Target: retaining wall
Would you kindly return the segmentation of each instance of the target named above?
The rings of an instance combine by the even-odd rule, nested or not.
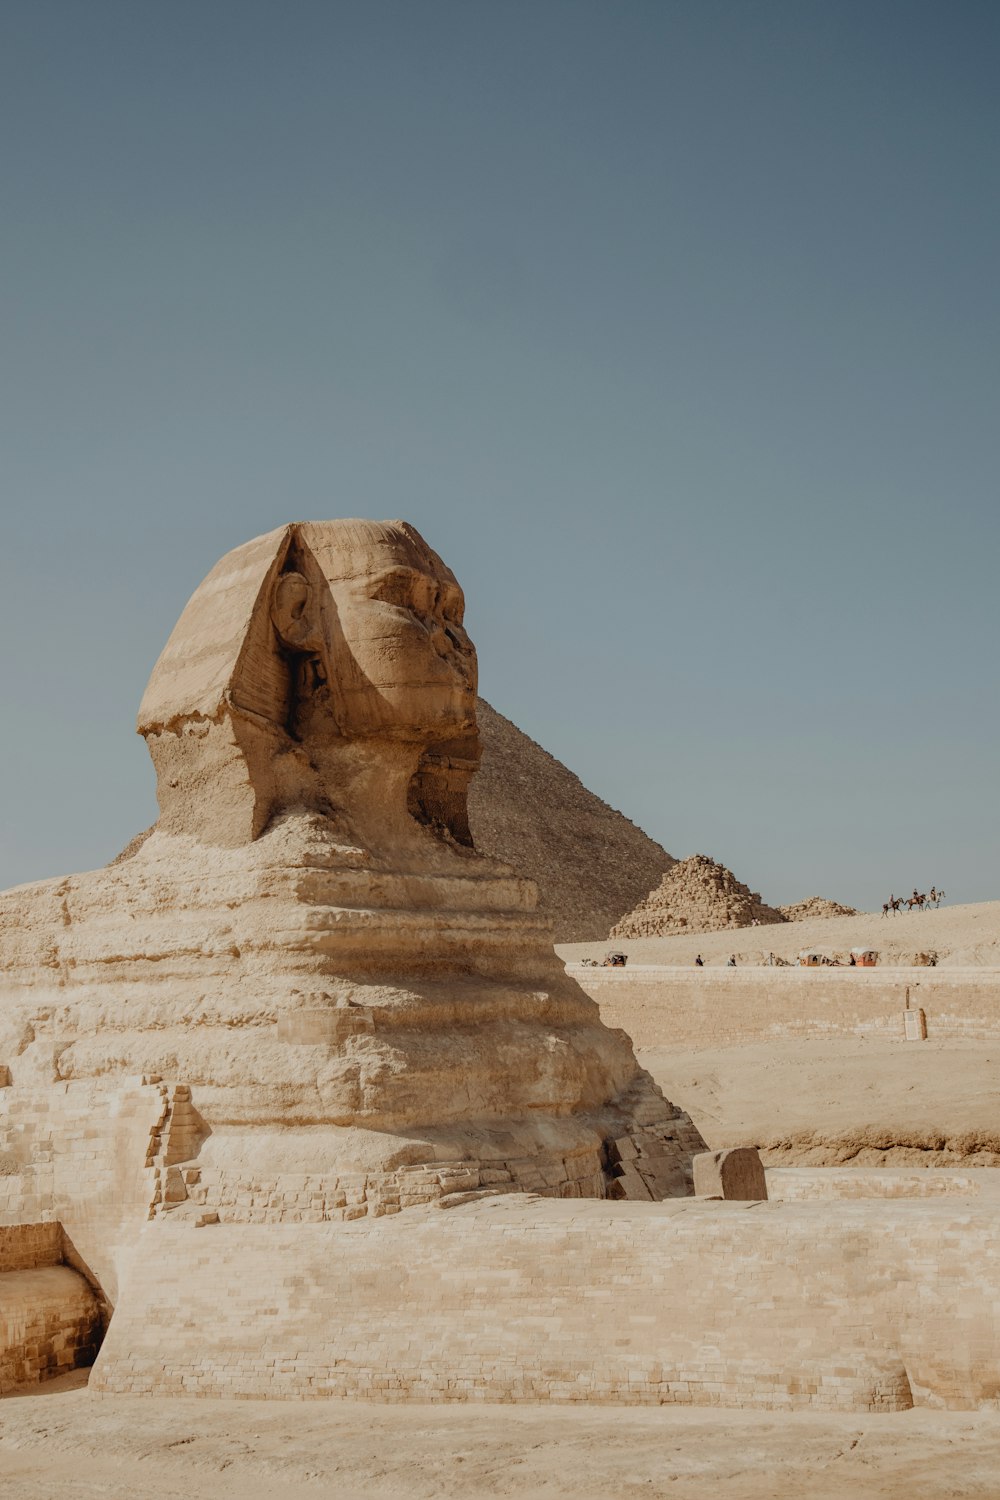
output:
[[[925,1010],[928,1038],[1000,1039],[1000,971],[989,969],[927,969],[679,968],[643,965],[617,970],[569,965],[568,971],[600,1006],[604,1023],[626,1029],[637,1047],[706,1047],[780,1038],[819,1038],[865,1035],[904,1039],[904,1013],[907,1008]]]
[[[555,1401],[883,1410],[918,1404],[955,1407],[997,1404],[1000,1387],[1000,1247],[993,1210],[974,1199],[734,1205],[685,1199],[655,1205],[507,1197],[448,1210],[415,1209],[393,1218],[336,1224],[189,1227],[158,1219],[147,1226],[136,1249],[91,1385],[103,1391],[255,1397],[366,1397],[383,1400]]]

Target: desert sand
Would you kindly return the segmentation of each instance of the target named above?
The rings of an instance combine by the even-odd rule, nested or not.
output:
[[[614,1408],[539,1408],[480,1405],[379,1407],[348,1402],[306,1404],[95,1397],[78,1374],[0,1405],[0,1463],[4,1500],[304,1500],[364,1496],[382,1500],[479,1500],[504,1495],[526,1500],[629,1500],[633,1497],[668,1496],[673,1500],[773,1500],[778,1495],[813,1500],[996,1500],[1000,1470],[1000,1418],[995,1414],[915,1411],[872,1417],[832,1414]]]

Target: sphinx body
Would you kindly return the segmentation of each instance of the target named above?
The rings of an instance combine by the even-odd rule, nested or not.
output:
[[[596,1004],[561,969],[530,883],[471,847],[465,796],[477,762],[475,653],[463,627],[463,598],[454,575],[408,524],[340,521],[285,526],[226,555],[192,596],[155,667],[138,716],[157,771],[160,822],[134,854],[102,871],[19,888],[0,896],[0,1217],[0,1223],[58,1216],[112,1302],[119,1260],[149,1216],[259,1222],[324,1221],[388,1213],[469,1192],[531,1191],[560,1196],[660,1198],[689,1191],[689,1157],[703,1145],[689,1120],[670,1105],[637,1063],[628,1037],[601,1024]]]

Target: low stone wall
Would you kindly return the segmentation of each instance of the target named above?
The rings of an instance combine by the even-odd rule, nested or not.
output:
[[[63,1253],[62,1229],[56,1222],[0,1228],[0,1395],[19,1385],[39,1382],[93,1362],[100,1342],[102,1323],[98,1300],[83,1276],[61,1262]]]
[[[990,1196],[1000,1208],[1000,1168],[982,1168],[955,1170],[938,1167],[905,1169],[882,1168],[870,1169],[829,1167],[825,1168],[766,1168],[765,1175],[769,1200],[796,1201],[821,1199],[924,1198],[948,1196]]]
[[[819,969],[787,968],[704,969],[639,966],[617,970],[570,965],[569,972],[599,1004],[604,1023],[626,1029],[637,1047],[707,1047],[781,1038],[823,1038],[865,1035],[904,1039],[904,1012],[908,1007],[925,1011],[928,1037],[1000,1040],[1000,971],[984,969]]]
[[[507,1197],[442,1212],[433,1208],[353,1223],[192,1227],[157,1219],[143,1233],[90,1385],[104,1391],[256,1397],[367,1397],[382,1400],[572,1401],[891,1411],[916,1404],[963,1408],[996,1404],[1000,1381],[1000,1249],[992,1208],[975,1200],[732,1204],[678,1200],[660,1205]]]

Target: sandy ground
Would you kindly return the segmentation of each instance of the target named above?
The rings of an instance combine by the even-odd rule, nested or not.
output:
[[[637,1053],[670,1100],[688,1112],[712,1149],[741,1144],[758,1145],[771,1165],[1000,1165],[1000,1044],[961,1040],[914,1043],[858,1038],[793,1040],[696,1050],[650,1048]]]
[[[557,951],[567,963],[587,957],[601,959],[610,947],[626,952],[633,963],[691,965],[699,952],[707,964],[724,964],[733,952],[741,963],[762,962],[770,952],[793,962],[801,949],[812,947],[846,956],[851,948],[869,944],[880,951],[882,963],[911,962],[914,952],[936,951],[943,966],[1000,966],[1000,900],[883,917],[880,913],[679,936],[557,945]]]
[[[936,1500],[1000,1496],[1000,1414],[912,1412],[874,1417],[668,1409],[379,1406],[340,1402],[299,1404],[101,1397],[89,1395],[78,1376],[46,1386],[45,1393],[10,1397],[0,1402],[0,1489],[5,1500],[294,1500],[324,1497],[423,1500],[506,1496],[611,1500],[667,1495],[673,1500],[855,1500]]]

